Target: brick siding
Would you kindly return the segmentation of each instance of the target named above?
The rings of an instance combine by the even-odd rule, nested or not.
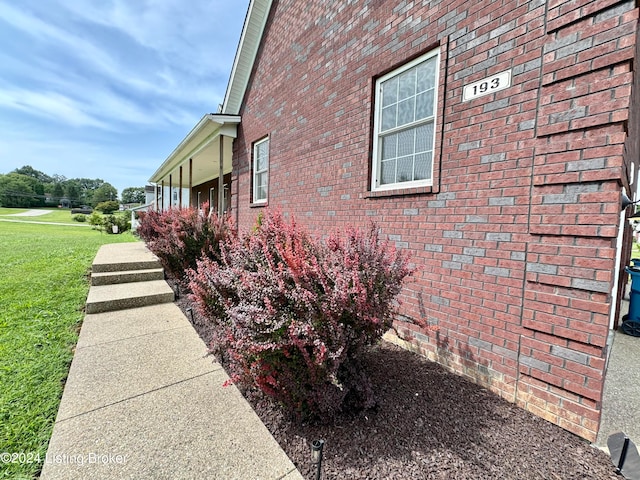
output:
[[[397,247],[411,250],[416,271],[401,295],[401,319],[395,324],[400,342],[485,386],[505,398],[591,441],[598,430],[610,310],[612,301],[622,186],[630,191],[630,164],[638,159],[637,113],[631,114],[632,95],[637,96],[632,68],[636,56],[638,10],[633,2],[573,0],[481,2],[447,1],[314,1],[274,0],[242,109],[242,121],[234,147],[232,205],[240,228],[250,228],[260,210],[250,204],[252,142],[270,136],[269,206],[293,215],[320,235],[348,223],[363,226],[372,219]],[[440,49],[439,93],[436,132],[434,186],[405,192],[370,192],[374,79],[434,48]],[[510,68],[512,87],[463,103],[463,86]]]

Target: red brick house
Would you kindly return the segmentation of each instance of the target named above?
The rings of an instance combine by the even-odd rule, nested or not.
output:
[[[346,223],[364,225],[372,219],[398,247],[410,250],[417,270],[402,294],[402,315],[397,323],[398,341],[468,377],[526,409],[592,441],[598,432],[609,332],[616,327],[631,236],[621,198],[636,191],[639,149],[638,86],[638,9],[636,2],[607,0],[508,0],[497,2],[368,0],[336,1],[252,0],[221,113],[205,116],[150,180],[155,183],[190,189],[192,205],[208,191],[218,208],[230,210],[240,227],[250,227],[263,207],[277,207],[320,234]]]

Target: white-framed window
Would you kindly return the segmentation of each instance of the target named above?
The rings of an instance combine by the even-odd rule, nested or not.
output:
[[[372,190],[388,190],[433,185],[433,172],[439,63],[439,50],[434,50],[377,79],[375,89],[375,105],[372,177]]]
[[[253,203],[263,203],[267,202],[268,190],[269,149],[269,139],[268,137],[253,144]]]

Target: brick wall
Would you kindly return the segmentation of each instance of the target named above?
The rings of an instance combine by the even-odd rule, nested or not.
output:
[[[630,162],[637,161],[637,141],[628,138],[638,11],[633,2],[591,1],[401,1],[315,1],[275,0],[241,112],[242,120],[234,146],[233,207],[240,227],[250,227],[261,209],[250,206],[252,142],[270,135],[269,207],[281,208],[321,235],[345,223],[363,225],[373,219],[396,246],[411,250],[417,271],[402,293],[402,316],[396,326],[402,343],[484,385],[505,398],[588,439],[594,439],[598,425],[619,222],[621,187],[629,188]],[[434,187],[405,194],[370,192],[373,91],[376,77],[435,47],[441,53]],[[462,86],[508,69],[512,70],[511,88],[462,103]]]

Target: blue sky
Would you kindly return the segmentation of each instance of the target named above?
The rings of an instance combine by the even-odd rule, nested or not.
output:
[[[131,186],[142,186],[205,113],[215,112],[223,100],[249,0],[19,0],[0,0],[0,154],[0,174],[27,164],[50,175],[59,174],[71,178],[101,178],[120,190]]]

